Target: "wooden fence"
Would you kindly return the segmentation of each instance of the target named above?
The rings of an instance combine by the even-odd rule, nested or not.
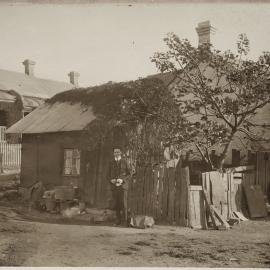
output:
[[[2,155],[2,165],[3,169],[19,169],[21,164],[21,144],[11,144],[4,142],[0,142],[0,159]]]
[[[5,142],[6,140],[6,126],[0,126],[0,142]]]
[[[243,220],[250,215],[244,190],[259,183],[256,179],[256,172],[253,166],[241,166],[229,169],[225,172],[214,171],[210,172],[202,173],[201,185],[190,185],[189,172],[188,167],[182,168],[181,164],[175,168],[166,168],[163,164],[155,167],[150,166],[137,168],[137,173],[135,178],[130,182],[128,201],[129,207],[132,213],[137,214],[153,216],[158,223],[164,222],[181,226],[189,226],[193,228],[207,228],[209,219],[208,204],[212,207],[223,221],[229,220],[235,218],[241,218]],[[216,221],[218,226],[223,224]],[[252,200],[252,205],[257,203]]]
[[[257,155],[257,161],[256,180],[256,184],[260,185],[264,194],[269,197],[268,198],[270,201],[270,151],[266,151],[264,152],[258,152]]]
[[[168,222],[171,224],[176,224],[182,226],[188,226],[188,197],[189,175],[189,171],[188,167],[184,168],[180,166],[176,168],[166,168],[163,164],[155,167],[149,166],[137,168],[136,176],[130,184],[129,189],[128,203],[131,212],[135,214],[150,215],[154,217],[157,222]]]

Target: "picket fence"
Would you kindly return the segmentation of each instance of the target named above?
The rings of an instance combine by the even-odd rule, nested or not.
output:
[[[6,142],[0,142],[0,160],[2,164],[2,168],[5,169],[11,169],[9,168],[19,169],[21,164],[21,144],[10,144]]]

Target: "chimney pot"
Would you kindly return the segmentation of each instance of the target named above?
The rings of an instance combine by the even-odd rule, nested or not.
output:
[[[211,25],[209,20],[207,21],[205,21],[197,24],[199,25],[196,27],[197,35],[198,33],[199,42],[199,46],[206,43],[211,43],[211,33],[214,33],[214,29],[215,30]]]
[[[23,60],[25,61],[21,63],[25,66],[25,74],[30,76],[34,76],[34,67],[36,63],[37,62],[31,61],[33,60],[25,59],[27,60]]]
[[[78,81],[78,79],[80,75],[78,72],[72,71],[68,74],[68,75],[70,79],[70,83],[74,85],[76,87],[78,87],[79,86]]]

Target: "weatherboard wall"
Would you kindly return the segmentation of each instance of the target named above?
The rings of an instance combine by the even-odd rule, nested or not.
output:
[[[98,148],[92,149],[87,146],[87,135],[82,132],[58,132],[60,133],[28,134],[23,134],[22,146],[21,182],[23,187],[28,187],[40,180],[48,190],[54,186],[65,185],[78,186],[80,191],[81,198],[92,206],[101,207],[107,207],[109,202],[110,197],[107,176],[108,165],[112,155],[112,150],[111,143],[107,142]],[[79,176],[63,176],[64,149],[66,148],[79,148],[81,151],[81,171]]]

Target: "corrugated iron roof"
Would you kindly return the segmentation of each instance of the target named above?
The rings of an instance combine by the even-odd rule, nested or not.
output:
[[[5,70],[0,69],[0,90],[7,90],[5,91],[13,90],[20,94],[20,95],[38,97],[47,99],[51,97],[60,92],[68,90],[74,88],[74,85],[68,83],[38,78],[33,76],[29,76],[23,73]]]
[[[0,89],[0,100],[2,101],[11,102],[15,102],[16,98],[15,96],[11,94],[6,92],[7,91],[1,91]]]
[[[57,132],[70,131],[75,131],[84,130],[90,122],[92,122],[95,118],[93,113],[91,107],[84,106],[79,103],[72,104],[68,103],[62,103],[58,102],[51,105],[46,103],[42,105],[36,109],[31,113],[12,126],[7,130],[7,133],[20,133],[24,134],[45,133]]]
[[[36,97],[32,97],[24,96],[22,98],[24,107],[25,109],[29,109],[28,108],[32,110],[34,108],[36,108],[44,103],[44,99]]]

